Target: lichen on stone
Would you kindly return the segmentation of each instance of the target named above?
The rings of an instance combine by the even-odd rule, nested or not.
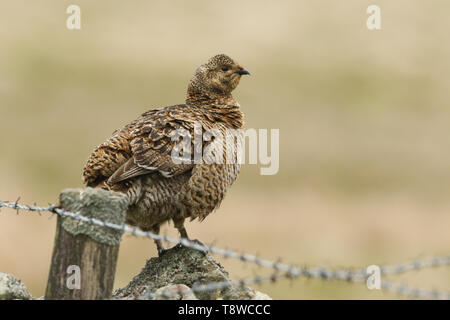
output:
[[[60,204],[63,209],[73,212],[78,212],[82,215],[89,218],[95,218],[102,221],[121,225],[125,222],[125,217],[128,205],[128,201],[125,195],[117,192],[108,191],[100,189],[87,188],[85,189],[66,189],[61,192],[60,197]],[[94,240],[98,242],[110,245],[119,245],[121,239],[122,231],[106,227],[97,226],[86,222],[80,221],[70,217],[63,217],[62,227],[68,232],[74,235],[84,234],[90,237]]]
[[[15,299],[20,300],[28,300],[33,299],[31,295],[28,291],[25,285],[20,280],[9,274],[3,273],[0,272],[0,300],[11,300]]]
[[[252,289],[233,284],[229,278],[228,272],[209,254],[196,250],[178,245],[168,250],[160,257],[150,258],[139,274],[135,276],[129,284],[125,287],[116,291],[113,296],[116,299],[140,299],[148,297],[147,293],[153,293],[155,294],[164,292],[162,288],[173,290],[172,286],[177,285],[181,285],[191,288],[195,285],[200,285],[215,282],[230,282],[229,286],[211,291],[195,292],[190,296],[202,300],[233,299],[231,300],[253,299],[257,296],[261,298],[265,297],[270,298],[264,294],[259,295]],[[187,297],[181,297],[182,300]]]

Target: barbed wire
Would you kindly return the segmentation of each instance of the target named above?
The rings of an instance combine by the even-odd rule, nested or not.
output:
[[[212,282],[204,284],[195,284],[190,288],[177,288],[176,290],[166,289],[159,293],[153,292],[145,293],[142,299],[156,299],[161,298],[165,299],[176,298],[181,298],[191,292],[195,293],[213,291],[227,288],[233,286],[244,287],[247,285],[254,284],[258,285],[267,282],[274,282],[286,278],[293,279],[298,276],[286,275],[272,275],[274,276],[260,277],[246,278],[239,280]],[[381,290],[408,297],[415,298],[427,299],[450,300],[450,292],[443,292],[436,290],[429,290],[398,284],[383,280],[380,285]],[[356,283],[365,281],[358,278],[359,276],[352,279],[347,279],[332,277],[323,277],[323,275],[316,276],[308,276],[311,278],[317,278],[327,280],[344,280]]]
[[[275,282],[282,279],[293,279],[301,277],[312,279],[331,280],[337,280],[355,283],[359,283],[366,282],[368,278],[371,274],[364,270],[354,270],[340,269],[336,270],[319,267],[305,268],[295,268],[283,274],[274,274],[270,276],[246,278],[240,280],[215,282],[200,285],[196,285],[188,289],[168,290],[158,293],[149,293],[144,296],[151,299],[181,297],[190,292],[197,292],[212,291],[229,287],[234,285],[235,286],[243,287],[250,284],[261,284],[265,282]],[[427,290],[394,283],[383,280],[380,283],[380,289],[401,295],[416,298],[450,300],[450,292],[443,292],[436,290]],[[410,271],[449,265],[450,263],[450,257],[436,257],[432,259],[420,261],[419,260],[390,266],[380,266],[380,274],[400,274]]]
[[[275,282],[283,278],[292,279],[301,277],[328,280],[343,280],[349,282],[365,282],[370,275],[366,269],[341,269],[335,270],[323,267],[301,268],[275,261],[260,258],[254,255],[239,252],[210,245],[206,245],[183,238],[176,238],[141,230],[136,227],[125,224],[117,224],[84,216],[77,212],[66,211],[54,205],[46,207],[41,207],[34,205],[23,205],[18,203],[19,199],[15,202],[0,201],[0,208],[4,207],[13,209],[17,211],[22,210],[37,212],[48,212],[64,217],[68,217],[97,226],[109,228],[138,236],[182,245],[189,248],[203,252],[209,252],[220,255],[226,258],[233,258],[245,262],[253,263],[259,266],[273,269],[275,273],[271,276],[263,277],[258,276],[239,280],[233,280],[194,285],[189,289],[184,289],[173,291],[164,291],[158,294],[150,292],[146,294],[146,298],[168,298],[176,296],[181,296],[189,291],[196,292],[212,291],[229,287],[234,285],[243,286],[251,284],[260,284],[266,282]],[[395,265],[379,266],[380,275],[388,275],[399,274],[411,271],[450,265],[450,256],[441,256],[426,260],[416,260]],[[435,290],[427,290],[394,283],[382,280],[381,289],[409,297],[450,300],[450,292],[442,292]]]
[[[389,291],[397,294],[414,298],[429,299],[450,300],[450,292],[443,292],[436,290],[428,290],[420,288],[416,288],[405,285],[393,283],[388,281],[383,280],[381,283],[381,290]]]

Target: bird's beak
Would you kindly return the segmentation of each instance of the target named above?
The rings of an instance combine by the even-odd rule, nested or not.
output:
[[[250,72],[244,68],[243,68],[237,72],[239,75],[250,75]]]

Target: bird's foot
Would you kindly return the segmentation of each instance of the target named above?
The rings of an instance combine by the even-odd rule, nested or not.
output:
[[[161,257],[169,251],[169,249],[158,248],[157,250],[158,256],[159,257]]]
[[[174,248],[183,248],[184,246],[180,243],[179,243],[175,245]]]
[[[186,240],[188,240],[190,244],[193,244],[194,246],[192,248],[197,250],[202,252],[206,254],[205,255],[209,252],[208,248],[201,242],[197,239],[190,239],[186,238]],[[185,247],[182,243],[178,243],[175,247],[177,247],[182,248],[180,247]],[[194,245],[200,245],[198,246],[204,247],[200,250],[198,250],[199,248]],[[187,245],[186,247],[192,247],[188,245]]]

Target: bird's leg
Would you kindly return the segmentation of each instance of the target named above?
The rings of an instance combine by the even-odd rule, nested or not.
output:
[[[180,219],[178,220],[174,220],[174,224],[175,226],[178,230],[180,234],[180,237],[188,240],[191,242],[196,243],[202,246],[204,246],[200,241],[196,240],[190,240],[185,227],[184,226],[184,220],[186,219]],[[184,246],[180,243],[176,245],[179,247],[181,247]],[[207,251],[204,251],[204,252],[206,256]]]
[[[161,240],[154,240],[155,243],[157,248],[158,256],[161,257],[167,250],[168,249],[164,249],[162,244]]]
[[[208,254],[208,250],[206,246],[198,240],[190,240],[185,227],[184,228],[184,224],[185,218],[178,218],[173,220],[175,228],[177,228],[180,234],[181,238],[183,238],[189,240],[190,243],[195,243],[205,248],[206,249],[201,249],[201,253],[202,252],[206,255]],[[175,246],[178,247],[183,247],[182,243],[179,243]]]
[[[184,223],[185,219],[183,218],[179,218],[173,220],[175,228],[177,228],[179,232],[181,238],[189,240],[189,236],[188,235],[185,226],[184,228]],[[176,246],[181,247],[182,247],[182,244],[180,243]]]
[[[160,258],[167,250],[168,249],[164,249],[162,242],[160,239],[154,239],[154,243],[156,244],[158,255]],[[152,233],[160,235],[159,234],[160,229],[159,226],[151,229],[150,230]]]
[[[183,238],[189,239],[187,232],[184,226],[182,226],[182,227],[178,229],[179,233],[180,233],[180,237]]]
[[[184,226],[184,222],[185,220],[183,217],[182,219],[178,219],[174,220],[174,224],[175,228],[177,228],[180,234],[181,239],[182,238],[189,239],[187,232]]]

